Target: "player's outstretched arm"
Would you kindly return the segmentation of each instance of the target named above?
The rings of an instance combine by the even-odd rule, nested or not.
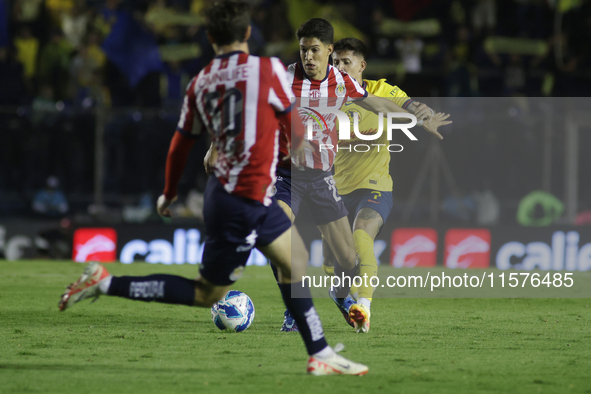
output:
[[[402,108],[392,101],[382,97],[380,97],[368,92],[368,96],[367,97],[373,100],[357,100],[356,104],[367,110],[376,113],[401,112],[405,113],[410,112]]]
[[[414,102],[413,105],[408,108],[408,110],[404,109],[389,99],[372,94],[368,92],[368,97],[372,98],[372,100],[362,100],[357,102],[358,105],[365,109],[373,112],[377,114],[380,113],[393,113],[397,112],[406,113],[410,113],[416,116],[419,126],[423,120],[432,115],[432,110],[424,104],[418,102]]]

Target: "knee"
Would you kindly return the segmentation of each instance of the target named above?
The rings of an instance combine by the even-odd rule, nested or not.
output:
[[[367,221],[357,221],[355,224],[353,231],[361,230],[366,232],[368,233],[370,232],[372,227],[376,226],[375,225],[374,223],[370,223]]]
[[[356,220],[354,225],[353,234],[356,239],[355,234],[357,232],[362,231],[374,240],[382,225],[381,217],[380,219],[366,220]]]

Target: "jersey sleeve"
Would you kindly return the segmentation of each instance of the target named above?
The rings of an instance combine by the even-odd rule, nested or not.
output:
[[[345,73],[342,73],[342,77],[343,77],[348,98],[354,98],[352,99],[364,98],[368,96],[368,93],[356,80]]]
[[[194,77],[187,86],[180,117],[177,127],[177,131],[189,138],[196,138],[202,134],[204,130],[204,127],[196,107],[195,86],[198,77]]]
[[[376,95],[382,97],[389,98],[399,106],[404,109],[405,109],[414,101],[401,89],[397,86],[390,83],[385,79],[382,79],[378,81],[376,88]]]
[[[292,103],[293,93],[288,82],[288,76],[285,67],[278,58],[269,58],[271,75],[268,98],[268,103],[279,113],[285,113],[290,111]]]
[[[294,82],[296,71],[297,73],[297,63],[291,63],[287,68],[287,72],[286,70],[287,76],[288,84],[291,88],[292,87]]]

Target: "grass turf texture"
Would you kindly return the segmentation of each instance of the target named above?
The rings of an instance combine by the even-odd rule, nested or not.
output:
[[[345,343],[344,356],[371,366],[366,377],[315,377],[304,375],[307,357],[298,333],[279,333],[284,308],[269,267],[249,267],[234,288],[246,292],[254,302],[256,315],[253,325],[243,333],[220,332],[212,323],[209,309],[129,301],[112,297],[101,297],[95,304],[85,301],[64,312],[58,312],[57,302],[65,286],[81,274],[83,266],[72,262],[21,261],[12,262],[0,261],[0,393],[74,392],[107,393],[200,393],[215,392],[238,393],[423,393],[427,392],[450,393],[532,392],[537,393],[591,393],[591,311],[589,299],[374,299],[371,332],[367,335],[355,334],[328,298],[315,301],[330,344]],[[137,263],[132,265],[112,264],[108,268],[114,275],[144,275],[154,273],[169,273],[192,277],[197,273],[194,266],[168,266]]]

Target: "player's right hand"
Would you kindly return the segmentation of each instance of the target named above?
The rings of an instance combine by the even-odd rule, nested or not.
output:
[[[213,144],[211,144],[204,158],[204,166],[206,174],[209,175],[213,174],[215,163],[215,161],[217,157],[217,152],[213,146]]]
[[[165,217],[169,218],[171,217],[171,213],[169,207],[169,206],[177,200],[177,199],[176,195],[173,199],[170,200],[166,198],[164,194],[158,198],[157,203],[157,211],[159,215]]]
[[[297,166],[304,166],[305,162],[305,158],[306,150],[313,151],[313,148],[309,141],[304,140],[301,144],[298,149],[293,150],[289,153],[292,153],[286,158],[292,158],[292,162]]]

